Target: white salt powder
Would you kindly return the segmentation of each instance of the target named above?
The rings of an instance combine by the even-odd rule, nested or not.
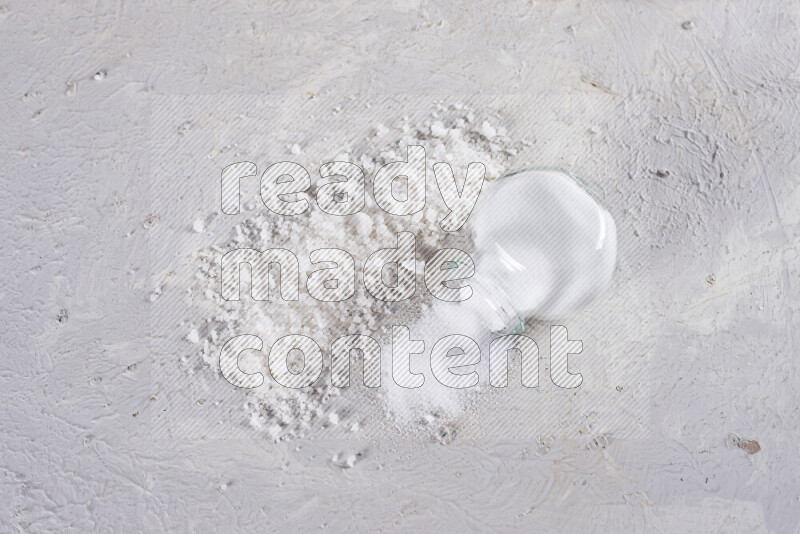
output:
[[[421,124],[412,124],[406,119],[376,125],[373,134],[364,139],[354,139],[352,147],[341,152],[333,160],[357,162],[366,172],[368,192],[375,172],[385,164],[405,159],[408,145],[424,145],[426,152],[428,187],[426,209],[408,217],[391,216],[380,210],[369,193],[365,210],[353,216],[334,217],[319,210],[315,203],[303,216],[281,217],[261,206],[252,216],[232,229],[227,243],[198,251],[193,259],[199,273],[191,294],[199,309],[206,310],[202,327],[195,327],[202,357],[217,374],[220,348],[229,338],[244,334],[258,335],[264,341],[264,351],[239,362],[245,372],[262,372],[265,378],[263,386],[247,391],[244,412],[252,427],[274,440],[300,435],[321,417],[334,424],[339,423],[339,414],[328,414],[328,404],[343,392],[330,384],[330,343],[347,334],[366,334],[380,341],[382,349],[382,386],[376,390],[359,389],[360,394],[383,398],[386,413],[397,423],[415,421],[424,424],[425,414],[447,419],[464,411],[464,391],[445,388],[431,376],[429,357],[434,342],[443,335],[465,332],[464,321],[444,324],[430,313],[421,319],[422,307],[434,300],[424,287],[422,268],[417,268],[417,292],[410,300],[398,303],[384,303],[367,294],[358,275],[355,296],[343,302],[318,302],[303,291],[302,282],[312,270],[308,255],[315,249],[330,247],[346,249],[360,266],[377,249],[397,246],[397,232],[408,231],[415,233],[418,260],[423,260],[431,251],[453,245],[453,237],[440,229],[439,222],[448,212],[433,178],[433,163],[450,162],[457,177],[462,180],[469,162],[484,162],[487,180],[495,179],[507,170],[507,158],[519,148],[497,133],[496,129],[476,111],[460,105],[436,108]],[[271,297],[269,303],[255,303],[246,296],[239,302],[224,301],[219,294],[220,283],[219,260],[227,250],[247,247],[262,249],[281,247],[292,251],[300,261],[301,294],[298,301],[285,302]],[[268,348],[281,336],[298,333],[315,339],[325,354],[325,369],[313,388],[291,389],[276,384],[267,369]],[[391,378],[391,328],[395,323],[410,326],[412,338],[426,340],[425,354],[413,356],[415,364],[426,377],[426,384],[417,391],[398,387]],[[434,313],[452,314],[437,301]],[[290,145],[286,151],[296,155],[300,146]],[[469,244],[464,228],[459,243]],[[291,159],[291,155],[275,154],[275,158]],[[344,422],[357,430],[358,423]],[[186,338],[196,339],[191,330]]]

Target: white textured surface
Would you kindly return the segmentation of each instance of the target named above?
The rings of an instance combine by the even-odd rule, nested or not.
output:
[[[0,239],[3,261],[0,355],[0,502],[2,531],[251,531],[369,530],[448,531],[478,530],[729,532],[795,532],[800,518],[798,375],[800,182],[798,121],[800,8],[793,2],[606,2],[470,3],[468,7],[424,2],[318,3],[195,2],[184,6],[10,1],[0,5],[0,84],[3,103]],[[150,374],[178,357],[155,352],[149,298],[165,279],[150,279],[148,231],[143,227],[159,193],[171,191],[175,205],[205,206],[218,187],[215,176],[189,174],[201,152],[194,146],[175,157],[174,174],[152,176],[151,107],[170,95],[249,95],[278,103],[289,118],[313,95],[344,102],[356,93],[390,96],[400,92],[447,100],[454,94],[513,94],[504,117],[525,116],[535,143],[514,162],[566,167],[598,187],[617,220],[624,264],[602,327],[641,341],[623,346],[612,337],[583,340],[602,363],[580,360],[587,382],[575,397],[568,429],[482,435],[441,444],[429,439],[384,440],[374,437],[272,444],[241,431],[234,440],[157,432],[155,409],[170,410],[169,395]],[[260,117],[265,136],[235,150],[248,156],[262,143],[286,146],[319,135],[308,120],[303,131],[269,130],[270,117]],[[230,390],[213,413],[228,413],[230,428],[240,428],[241,396]],[[173,238],[178,243],[205,244],[191,212]],[[361,131],[382,117],[375,109],[346,118]],[[177,126],[210,119],[202,108],[170,118]],[[753,455],[738,447],[732,435],[761,444]],[[231,151],[222,135],[209,147],[218,152]]]

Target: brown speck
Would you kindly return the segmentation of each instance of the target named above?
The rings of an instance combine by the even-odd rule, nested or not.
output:
[[[706,282],[710,285],[714,285],[715,281],[716,283],[716,277],[714,273],[710,274],[706,277]]]
[[[61,309],[58,314],[57,317],[57,322],[62,324],[66,322],[68,318],[68,314],[66,310],[67,309]]]
[[[670,176],[670,171],[668,170],[660,169],[655,171],[655,173],[657,177],[664,178]]]
[[[149,230],[156,225],[158,221],[158,215],[151,213],[146,215],[143,225],[144,229]]]
[[[689,20],[682,22],[681,27],[685,30],[693,30],[695,27],[694,21]]]
[[[449,445],[454,440],[455,436],[455,431],[446,425],[441,427],[436,431],[435,436],[439,443],[445,445]]]
[[[623,391],[623,387],[621,386],[616,386],[616,389],[618,392],[622,392]]]
[[[757,441],[753,440],[740,440],[737,445],[739,448],[752,455],[760,451],[761,449],[760,445]]]
[[[139,412],[136,412],[132,414],[133,417],[137,417]]]

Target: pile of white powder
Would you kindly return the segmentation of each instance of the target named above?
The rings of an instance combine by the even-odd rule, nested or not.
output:
[[[403,390],[391,380],[391,325],[400,323],[410,327],[412,339],[419,339],[431,317],[432,298],[422,279],[424,259],[438,248],[455,247],[471,252],[468,225],[452,235],[442,231],[438,223],[448,211],[439,193],[432,167],[437,162],[449,162],[460,185],[469,162],[482,162],[486,167],[486,180],[494,180],[508,170],[507,162],[526,141],[515,143],[505,135],[500,114],[481,114],[463,105],[438,106],[422,124],[410,124],[407,118],[375,126],[370,136],[356,140],[333,160],[357,163],[365,172],[367,183],[366,209],[352,216],[338,217],[322,212],[313,200],[320,180],[313,180],[308,196],[311,208],[301,216],[285,217],[270,212],[259,202],[243,202],[248,219],[234,227],[227,238],[218,240],[219,245],[199,250],[191,260],[197,267],[196,281],[189,294],[203,319],[191,324],[186,339],[198,347],[199,356],[217,373],[220,348],[229,338],[244,334],[258,335],[265,342],[263,352],[248,351],[239,361],[244,372],[260,371],[265,378],[263,386],[245,392],[244,410],[251,426],[275,440],[300,435],[315,422],[346,425],[348,430],[357,431],[358,422],[342,421],[330,407],[334,397],[342,397],[343,390],[330,384],[330,343],[347,334],[366,334],[378,340],[382,346],[381,387],[372,391],[359,384],[361,363],[354,361],[350,387],[359,386],[358,393],[383,404],[388,419],[402,424],[414,421],[424,424],[458,415],[463,408],[464,395],[442,387],[428,388],[434,380],[427,368],[426,385],[420,390]],[[300,300],[284,302],[272,290],[269,302],[255,302],[243,293],[242,301],[229,302],[221,299],[219,263],[223,253],[236,248],[268,249],[279,247],[293,251],[300,262]],[[405,302],[389,303],[377,300],[366,292],[362,282],[363,261],[377,249],[397,246],[397,234],[403,230],[416,234],[417,288],[415,296]],[[422,211],[407,217],[388,215],[376,205],[372,194],[372,178],[382,165],[406,159],[406,147],[420,144],[426,149],[427,203]],[[319,380],[311,388],[289,389],[274,382],[267,369],[268,348],[282,335],[301,334],[313,338],[323,350],[326,365]],[[319,248],[340,248],[349,252],[356,261],[356,294],[343,302],[318,302],[307,293],[304,280],[312,269],[308,253]],[[274,157],[292,160],[304,153],[302,145],[287,145],[287,154]],[[205,230],[201,220],[194,224],[195,232]],[[423,362],[429,357],[431,346],[427,340]],[[275,271],[271,271],[271,287],[276,287]],[[243,278],[243,287],[249,287],[249,281]]]

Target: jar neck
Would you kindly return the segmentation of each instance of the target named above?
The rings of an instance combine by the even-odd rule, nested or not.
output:
[[[476,274],[469,280],[469,284],[473,289],[473,294],[469,300],[473,301],[472,305],[489,325],[493,332],[499,332],[505,334],[518,334],[524,331],[525,324],[523,319],[513,306],[508,295],[498,284],[487,278]]]

